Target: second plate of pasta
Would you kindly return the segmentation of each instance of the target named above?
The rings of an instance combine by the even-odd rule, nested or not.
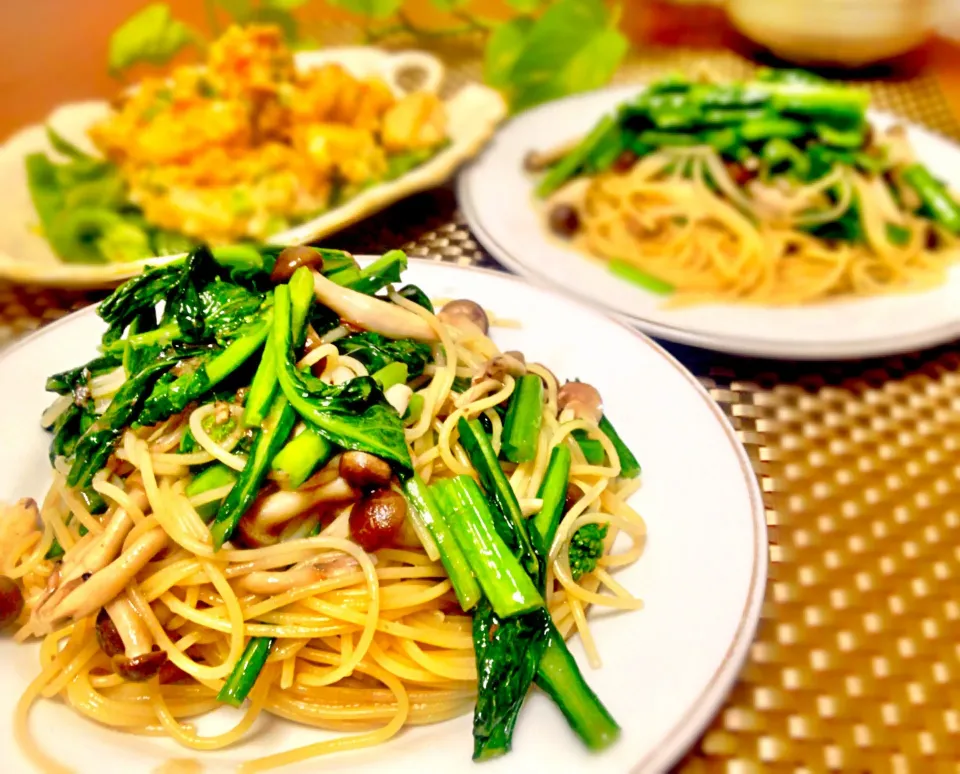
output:
[[[747,84],[706,84],[667,79],[650,86],[617,87],[556,101],[527,112],[505,125],[484,153],[460,176],[459,195],[467,220],[482,244],[507,268],[592,303],[662,339],[734,353],[777,358],[832,359],[885,355],[930,346],[960,335],[958,257],[960,149],[941,136],[867,108],[869,94],[798,74],[773,74]],[[915,197],[915,184],[937,201]]]

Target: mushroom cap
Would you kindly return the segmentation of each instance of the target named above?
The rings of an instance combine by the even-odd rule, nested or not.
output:
[[[271,280],[275,283],[287,282],[298,268],[305,266],[319,270],[323,267],[323,259],[319,251],[304,245],[296,245],[284,248],[279,254],[271,272]]]
[[[115,672],[126,680],[133,682],[145,682],[157,674],[168,659],[166,652],[162,650],[154,650],[149,653],[129,658],[123,654],[118,654],[111,659]]]
[[[110,658],[124,654],[125,648],[122,638],[116,625],[110,617],[105,608],[101,608],[96,620],[95,632],[97,640],[101,650]]]
[[[557,398],[560,411],[570,409],[577,418],[593,422],[595,425],[602,417],[602,399],[598,391],[590,384],[583,382],[568,382],[559,389]]]
[[[467,327],[463,322],[468,322],[480,329],[485,336],[489,330],[489,320],[485,311],[480,305],[470,299],[457,299],[447,302],[437,315],[440,320],[455,327],[463,329]]]
[[[367,552],[372,552],[390,543],[399,532],[406,517],[407,508],[405,498],[400,494],[390,489],[384,488],[366,494],[354,504],[349,517],[350,532],[353,539]]]
[[[366,452],[356,451],[346,451],[340,456],[339,469],[340,476],[353,486],[361,489],[386,486],[391,481],[392,471],[388,463],[375,455]]]
[[[7,576],[0,575],[0,628],[4,628],[16,621],[22,611],[24,604],[23,594],[18,584]]]

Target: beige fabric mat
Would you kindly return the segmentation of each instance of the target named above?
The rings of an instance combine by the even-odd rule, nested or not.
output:
[[[743,774],[762,771],[960,772],[960,345],[909,356],[837,365],[791,365],[733,358],[672,346],[731,418],[751,456],[765,493],[771,548],[770,579],[759,632],[740,680],[710,728],[680,765],[680,771]],[[401,246],[416,255],[454,263],[495,265],[470,235],[458,213],[450,187],[415,196],[327,242],[362,254]],[[0,284],[0,345],[103,296]],[[896,82],[867,82],[877,104],[957,140],[960,130],[932,76]],[[638,81],[672,70],[693,71],[703,65],[730,77],[747,74],[751,65],[733,54],[649,48],[626,65],[617,81]],[[477,60],[456,62],[450,78],[454,84],[480,75]]]

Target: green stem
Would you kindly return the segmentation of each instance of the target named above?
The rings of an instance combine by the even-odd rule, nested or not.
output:
[[[267,339],[260,365],[255,373],[247,399],[243,420],[244,425],[249,428],[259,426],[264,420],[271,403],[279,388],[277,373],[278,369],[277,356],[271,337]],[[301,267],[294,272],[289,284],[292,313],[292,325],[294,331],[303,331],[313,298],[313,284],[311,271],[305,267]],[[293,346],[298,346],[301,342],[295,341]]]
[[[313,473],[333,456],[335,448],[331,443],[312,428],[306,427],[303,431],[289,441],[278,453],[271,464],[271,468],[281,479],[285,487],[295,489],[301,486]]]
[[[508,618],[543,606],[543,599],[522,566],[498,534],[494,524],[490,506],[476,482],[468,476],[459,476],[452,479],[441,479],[432,486],[431,490],[480,586],[498,616]]]
[[[209,491],[233,484],[237,481],[238,473],[234,470],[222,464],[217,464],[207,468],[194,478],[186,487],[185,493],[188,498],[197,496]],[[222,500],[220,501],[213,501],[200,506],[196,509],[201,518],[206,522],[213,518]]]
[[[461,418],[457,424],[461,442],[488,495],[492,497],[497,507],[495,515],[497,532],[518,557],[531,578],[539,576],[539,564],[526,530],[525,521],[516,496],[500,465],[490,440],[477,420]]]
[[[275,397],[269,413],[255,439],[247,462],[236,483],[218,509],[211,532],[216,551],[232,536],[244,514],[249,508],[258,494],[271,462],[289,436],[296,420],[296,414],[283,395],[279,394]]]
[[[571,464],[571,454],[569,449],[564,443],[552,449],[549,463],[537,496],[542,500],[542,507],[531,523],[533,532],[536,536],[535,545],[539,544],[541,561],[545,564],[564,509]]]
[[[553,700],[561,710],[572,728],[591,751],[604,750],[616,741],[620,733],[619,726],[586,682],[562,638],[548,615],[547,619],[548,627],[547,644],[541,656],[537,672],[536,682]]]
[[[542,419],[543,405],[543,383],[537,374],[524,374],[518,381],[510,401],[503,428],[502,452],[507,459],[516,463],[528,462],[534,459],[538,445]]]
[[[609,421],[605,415],[601,419],[599,425],[599,429],[606,435],[613,445],[617,452],[621,468],[620,476],[629,479],[635,478],[641,471],[641,466],[636,458],[621,438],[610,421]]]
[[[429,535],[436,547],[462,609],[466,611],[475,607],[481,597],[481,590],[464,553],[454,537],[447,522],[438,508],[434,498],[428,487],[418,475],[414,474],[403,483],[404,492],[410,505],[409,512],[410,518],[416,521],[419,529]]]
[[[217,696],[217,700],[235,707],[240,707],[253,687],[266,662],[274,642],[274,638],[258,637],[253,637],[248,642],[241,657],[228,677]]]

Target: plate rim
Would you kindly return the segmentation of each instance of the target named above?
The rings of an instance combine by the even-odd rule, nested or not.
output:
[[[456,196],[468,227],[491,256],[505,268],[543,287],[547,287],[569,298],[574,298],[650,335],[672,342],[743,356],[811,361],[846,360],[897,355],[942,344],[960,336],[960,316],[953,321],[895,338],[881,336],[857,341],[851,340],[812,344],[782,340],[776,342],[747,336],[722,336],[696,331],[607,308],[602,301],[574,288],[569,288],[552,279],[550,275],[524,264],[487,229],[478,216],[476,201],[470,181],[493,146],[488,146],[482,153],[472,159],[457,175]],[[565,103],[571,104],[600,94],[643,90],[649,86],[649,81],[634,83],[621,83],[552,100],[510,117],[499,125],[492,140],[509,131],[512,126],[528,117]],[[945,134],[887,110],[869,109],[871,114],[893,119],[909,128],[921,131],[955,147],[960,156],[960,143]]]
[[[757,474],[733,424],[707,390],[687,368],[657,342],[621,320],[577,299],[561,294],[568,302],[625,330],[643,346],[648,347],[683,379],[695,392],[718,423],[739,466],[748,497],[753,540],[751,576],[737,627],[723,657],[708,680],[680,718],[642,758],[630,766],[630,774],[649,774],[666,770],[686,754],[706,730],[739,678],[758,628],[768,580],[769,552],[766,511]],[[65,327],[77,318],[94,315],[99,304],[91,304],[47,324],[0,349],[0,374],[4,362],[10,354],[29,346],[34,340]],[[427,258],[413,257],[408,260],[414,265],[454,273],[479,273],[529,289],[531,285],[516,275],[490,268],[453,264]],[[556,295],[552,288],[533,286],[535,290]]]

